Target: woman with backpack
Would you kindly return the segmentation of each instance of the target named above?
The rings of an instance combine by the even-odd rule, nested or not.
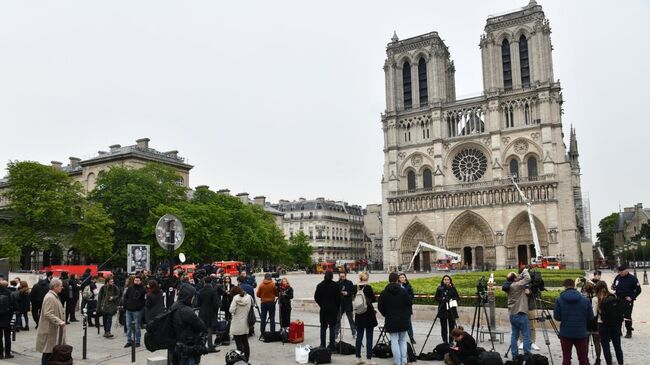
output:
[[[374,307],[372,303],[375,302],[375,296],[372,288],[368,283],[369,275],[366,271],[359,274],[359,282],[357,286],[357,290],[353,302],[353,310],[355,314],[355,325],[357,330],[355,346],[356,364],[376,365],[372,360],[373,350],[373,333],[374,329],[378,324]],[[361,348],[363,343],[364,331],[366,335],[366,361],[361,361]]]
[[[596,297],[595,286],[593,282],[587,281],[583,286],[582,291],[584,296],[590,301],[595,317],[593,321],[587,323],[587,330],[590,337],[593,342],[596,358],[593,365],[600,365],[601,351],[601,343],[600,336],[598,333],[598,310],[597,312],[598,304],[598,298]]]
[[[250,349],[248,341],[249,327],[249,313],[252,307],[253,300],[239,285],[231,288],[232,300],[229,311],[232,316],[231,326],[230,331],[233,336],[238,350],[244,353],[247,362],[250,360]]]
[[[459,295],[453,283],[452,278],[448,275],[444,275],[439,286],[436,291],[435,298],[439,304],[437,316],[440,320],[441,326],[441,336],[444,343],[449,343],[453,341],[448,335],[449,331],[456,327],[456,320],[458,317],[456,305]]]
[[[623,307],[620,299],[610,292],[605,281],[601,280],[596,283],[595,290],[597,301],[597,305],[594,311],[597,316],[598,330],[602,347],[602,351],[607,365],[612,365],[612,358],[610,346],[610,341],[612,342],[615,352],[617,361],[619,365],[623,365],[624,361],[623,352],[621,346],[621,335],[622,337],[621,327],[623,320]]]
[[[407,278],[405,273],[401,273],[399,276],[399,282],[403,289],[407,291],[412,303],[414,298],[414,292]],[[408,307],[409,317],[409,324],[408,333],[411,344],[416,344],[414,337],[413,329],[412,324],[412,316],[413,312],[412,309],[412,305]]]

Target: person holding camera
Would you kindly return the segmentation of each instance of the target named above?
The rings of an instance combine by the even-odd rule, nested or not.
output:
[[[204,354],[205,344],[205,339],[202,334],[206,332],[206,327],[202,320],[195,314],[192,303],[196,291],[193,286],[185,284],[181,284],[178,289],[178,297],[172,306],[170,310],[173,311],[172,318],[172,326],[177,344],[173,352],[173,365],[194,365],[200,363],[200,357]]]
[[[438,309],[437,318],[440,319],[441,327],[441,336],[444,343],[451,343],[453,339],[449,334],[449,332],[456,327],[456,319],[458,318],[457,309],[457,301],[459,296],[455,286],[453,284],[452,278],[448,275],[444,275],[439,286],[436,291],[435,298],[438,303]]]
[[[267,316],[269,319],[271,333],[275,332],[275,308],[277,295],[278,295],[276,286],[272,279],[271,273],[266,273],[262,282],[257,289],[256,295],[260,298],[261,305],[260,306],[261,310],[260,317],[260,327],[261,335],[264,335],[265,331]]]
[[[294,291],[286,277],[281,279],[278,288],[278,297],[280,320],[280,326],[282,329],[286,329],[290,326],[291,318],[291,301],[294,296]]]
[[[555,303],[553,313],[553,318],[557,321],[561,321],[559,334],[563,356],[563,365],[571,365],[572,348],[575,346],[579,363],[581,365],[588,365],[588,339],[587,324],[593,320],[594,316],[591,303],[575,289],[575,282],[571,279],[566,279],[563,284],[565,288]]]
[[[531,277],[526,267],[519,276],[513,272],[508,274],[506,283],[503,284],[502,290],[508,293],[508,309],[511,326],[511,347],[513,359],[517,356],[519,348],[517,343],[520,333],[523,338],[523,346],[524,356],[527,358],[531,356],[531,345],[528,312],[529,308],[528,297],[526,294],[526,286],[531,283]]]
[[[342,317],[345,312],[351,329],[352,335],[354,338],[356,335],[356,330],[354,322],[352,307],[352,300],[355,294],[356,294],[356,290],[351,280],[347,280],[347,275],[345,271],[339,272],[339,279],[337,283],[339,287],[341,299],[341,303],[339,311],[337,318],[337,322],[336,331],[338,333],[341,326]]]

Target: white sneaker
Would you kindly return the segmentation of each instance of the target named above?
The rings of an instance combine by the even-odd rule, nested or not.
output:
[[[537,346],[534,342],[531,346],[532,349],[536,351],[540,351],[541,350],[539,346]]]
[[[523,350],[523,342],[519,342],[518,348],[520,349],[518,350]]]

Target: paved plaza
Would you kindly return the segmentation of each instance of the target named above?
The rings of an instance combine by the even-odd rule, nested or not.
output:
[[[74,323],[67,326],[67,340],[74,348],[73,355],[75,364],[88,364],[121,365],[131,364],[131,351],[122,347],[127,342],[121,326],[114,325],[113,331],[115,338],[108,340],[97,334],[96,328],[90,328],[88,332],[88,358],[82,361],[82,323]],[[635,327],[634,338],[630,340],[622,339],[626,365],[647,364],[647,350],[650,346],[650,326],[646,321],[650,314],[650,301],[648,293],[642,293],[634,309]],[[277,365],[294,363],[294,349],[297,345],[276,343],[263,343],[253,337],[249,339],[251,346],[251,365]],[[19,332],[12,348],[16,358],[9,360],[0,360],[0,365],[11,364],[19,364],[23,365],[40,364],[40,354],[35,352],[35,329],[27,332]],[[288,275],[295,289],[296,298],[304,298],[311,297],[316,284],[321,279],[321,275]],[[306,325],[305,332],[306,344],[317,345],[319,341],[318,316],[316,313],[294,311],[291,319],[302,319]],[[414,321],[414,329],[417,342],[416,351],[420,351],[431,325],[431,321]],[[204,356],[201,363],[206,365],[225,364],[224,355],[228,350],[235,347],[233,341],[230,347],[221,347],[219,353]],[[135,364],[147,364],[147,358],[165,355],[162,351],[154,353],[149,352],[143,347],[137,348]],[[559,340],[549,331],[550,346],[555,364],[561,364],[561,353]],[[427,352],[440,342],[440,327],[436,324],[426,345]],[[333,355],[332,364],[355,364],[354,356]],[[508,346],[508,333],[506,333],[506,342],[502,344],[497,341],[494,346],[503,356]],[[548,348],[543,344],[543,333],[539,330],[537,343],[542,348],[541,353],[548,356]],[[344,341],[353,343],[349,329],[343,332]],[[372,274],[372,280],[385,280],[386,274]],[[387,365],[392,363],[392,359],[376,359],[378,364]],[[604,273],[604,279],[611,283],[613,273]],[[419,364],[442,364],[442,362],[428,361],[418,361]],[[484,342],[479,345],[488,349],[492,347],[489,342]],[[468,331],[472,323],[461,323]],[[416,274],[411,277],[419,277],[427,274]],[[356,280],[355,275],[350,275],[350,279]],[[508,328],[498,328],[508,332]],[[590,348],[590,359],[593,356]],[[376,331],[375,342],[378,335]],[[578,362],[574,357],[574,363]]]

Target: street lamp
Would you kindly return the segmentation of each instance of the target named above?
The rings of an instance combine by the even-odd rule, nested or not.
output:
[[[645,254],[645,249],[647,242],[647,238],[644,236],[642,236],[639,242],[640,245],[642,249],[642,254],[643,266],[644,272],[643,285],[648,285],[648,278],[646,269]]]
[[[638,243],[636,242],[630,242],[630,246],[632,249],[633,257],[634,275],[636,278],[637,276],[637,267],[636,256],[636,252],[638,248]]]

